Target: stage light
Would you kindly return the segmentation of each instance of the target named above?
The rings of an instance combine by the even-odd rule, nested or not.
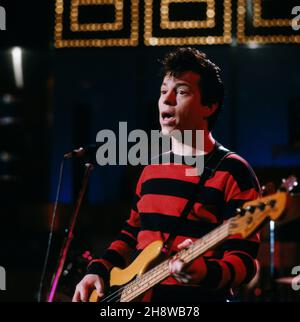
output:
[[[21,89],[24,85],[23,75],[22,62],[22,49],[19,47],[15,47],[11,49],[12,58],[13,68],[16,86]]]
[[[261,46],[257,43],[255,42],[251,42],[247,44],[247,47],[251,49],[256,49],[260,47]]]
[[[216,16],[215,5],[215,1],[211,0],[180,0],[163,0],[161,3],[160,15],[161,19],[159,26],[163,29],[196,29],[211,28],[215,27],[215,20]],[[223,44],[231,43],[232,14],[231,0],[224,0],[223,5],[224,9],[223,20],[224,18],[223,29],[223,35],[219,36],[197,36],[192,37],[188,36],[180,37],[175,36],[161,37],[154,37],[153,32],[153,0],[145,0],[144,23],[144,42],[146,46],[154,46],[181,45],[179,46],[188,45],[192,45]],[[169,21],[169,3],[190,3],[192,2],[207,2],[206,19],[197,21],[192,20],[186,21]]]
[[[251,3],[244,0],[238,0],[237,35],[238,43],[246,44],[255,42],[259,44],[276,43],[300,43],[300,36],[296,35],[284,35],[280,34],[274,35],[253,35],[249,36],[245,34],[246,26],[246,12],[251,12],[251,8]],[[267,28],[282,27],[290,27],[291,22],[290,19],[262,19],[262,0],[253,0],[253,16],[252,23],[253,27],[263,27]],[[246,9],[247,6],[250,6],[247,10]]]
[[[163,29],[194,29],[211,28],[215,27],[215,0],[162,0],[160,10],[161,21],[160,26]],[[169,21],[169,5],[172,3],[200,3],[202,2],[206,3],[207,7],[206,14],[206,20],[199,20],[177,21]]]
[[[71,31],[79,33],[108,31],[112,33],[115,31],[119,31],[125,28],[123,24],[124,4],[124,0],[71,0],[71,8],[69,18],[70,20],[65,29],[71,28]],[[73,39],[63,39],[63,31],[65,27],[63,13],[64,0],[56,0],[55,17],[55,26],[54,30],[55,46],[56,48],[77,47],[92,47],[127,46],[138,46],[139,7],[139,3],[138,0],[130,0],[130,34],[128,38],[105,38]],[[78,7],[82,5],[114,5],[115,9],[115,21],[112,23],[92,23],[80,24],[78,21]]]

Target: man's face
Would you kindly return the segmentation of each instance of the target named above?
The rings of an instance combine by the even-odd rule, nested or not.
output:
[[[198,85],[200,77],[196,72],[183,72],[179,77],[174,77],[167,74],[164,78],[161,87],[161,92],[159,100],[159,108],[160,122],[163,134],[168,135],[174,130],[204,130],[207,126],[207,122],[204,118],[206,114],[207,107],[204,107],[201,103],[201,94]]]

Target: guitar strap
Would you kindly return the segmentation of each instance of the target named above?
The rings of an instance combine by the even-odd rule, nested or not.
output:
[[[179,226],[181,225],[182,221],[186,220],[187,217],[196,201],[197,195],[200,190],[205,184],[207,180],[213,177],[216,171],[221,164],[224,159],[229,155],[235,153],[223,147],[220,143],[216,142],[216,144],[212,153],[205,162],[203,172],[198,182],[195,186],[195,189],[191,197],[186,204],[179,218],[178,223],[174,232],[170,234],[164,244],[163,251],[168,257],[171,252],[173,243],[175,239],[179,232]]]

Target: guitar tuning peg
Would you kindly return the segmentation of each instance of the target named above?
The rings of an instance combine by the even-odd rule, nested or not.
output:
[[[266,205],[267,204],[260,202],[262,203],[259,203],[257,207],[262,211],[265,209]]]
[[[251,213],[255,213],[254,212],[256,208],[256,206],[249,206],[246,208],[246,212],[247,211]]]
[[[236,211],[237,214],[241,216],[243,216],[246,212],[247,211],[243,208],[237,208]]]
[[[275,205],[276,203],[276,200],[272,199],[268,202],[268,206],[269,204],[272,209]]]

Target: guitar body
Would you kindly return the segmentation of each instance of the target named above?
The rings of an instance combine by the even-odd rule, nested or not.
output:
[[[176,254],[176,258],[180,259],[185,263],[189,263],[209,250],[216,246],[230,236],[234,235],[238,235],[242,238],[246,238],[259,228],[264,223],[265,219],[277,220],[283,212],[287,203],[288,193],[280,191],[272,195],[267,196],[251,201],[245,203],[242,208],[236,209],[236,215],[223,223],[185,249],[181,250]],[[163,241],[155,241],[148,245],[131,264],[126,269],[121,269],[116,267],[111,270],[109,284],[110,288],[109,295],[100,300],[106,302],[114,302],[118,301],[125,302],[129,302],[138,299],[154,286],[161,282],[171,274],[169,270],[169,259],[161,260]],[[284,181],[285,191],[291,191],[291,187],[296,186],[297,182],[295,177],[291,177]],[[96,302],[99,300],[96,290],[94,290],[91,295],[89,301]],[[114,292],[115,287],[119,290]]]
[[[154,241],[145,248],[139,255],[129,266],[124,269],[122,269],[115,267],[111,270],[110,277],[110,287],[114,288],[117,286],[121,286],[125,285],[132,280],[137,276],[140,276],[146,272],[158,259],[161,254],[161,252],[163,245],[163,241]],[[89,302],[97,302],[99,299],[95,289],[90,296]],[[122,300],[122,294],[121,296],[121,302]]]

